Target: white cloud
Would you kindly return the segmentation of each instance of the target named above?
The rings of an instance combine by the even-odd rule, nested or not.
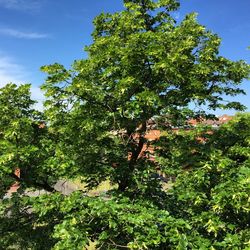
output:
[[[12,10],[27,11],[36,11],[40,9],[42,5],[43,0],[0,0],[0,6],[4,7],[4,8]]]
[[[35,109],[42,111],[43,109],[43,103],[45,99],[43,92],[41,91],[39,87],[33,86],[31,86],[31,97],[32,99],[37,101],[37,102],[34,106]]]
[[[28,74],[22,66],[16,63],[9,57],[0,54],[0,87],[1,87],[7,83],[12,82],[17,84],[21,84],[23,82],[28,78]]]
[[[34,32],[23,32],[18,30],[7,28],[0,28],[0,34],[17,38],[32,39],[40,39],[47,38],[48,36],[47,34],[43,34]]]
[[[0,87],[2,87],[11,82],[16,84],[18,85],[23,84],[28,82],[30,81],[28,81],[31,77],[30,73],[22,66],[14,61],[13,58],[11,58],[0,53]],[[35,86],[31,86],[31,95],[34,100],[38,101],[38,102],[35,106],[37,109],[42,110],[42,103],[44,99],[44,96],[39,87]]]

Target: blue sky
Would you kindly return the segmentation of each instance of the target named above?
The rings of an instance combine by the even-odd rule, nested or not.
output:
[[[69,67],[74,60],[82,58],[86,56],[83,51],[83,47],[91,43],[91,33],[93,30],[92,19],[101,12],[112,12],[122,10],[122,0],[23,0],[0,0],[0,87],[10,81],[18,83],[23,83],[27,82],[32,83],[32,89],[33,97],[42,101],[42,95],[38,88],[43,82],[46,76],[39,71],[40,66],[57,62]],[[234,60],[242,59],[250,63],[250,50],[246,50],[250,43],[250,0],[211,0],[207,1],[201,0],[181,0],[181,7],[176,16],[180,21],[187,13],[193,12],[197,12],[199,22],[217,34],[222,38],[221,55]],[[250,109],[250,81],[245,81],[242,86],[247,93],[247,96],[241,96],[236,98]],[[230,111],[223,111],[223,113],[233,113]]]

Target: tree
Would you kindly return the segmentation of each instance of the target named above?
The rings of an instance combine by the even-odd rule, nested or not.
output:
[[[52,126],[71,147],[61,146],[68,158],[75,161],[76,168],[74,174],[86,175],[87,181],[91,187],[108,178],[119,185],[119,190],[124,191],[137,186],[142,172],[151,172],[152,166],[139,156],[144,144],[148,143],[145,138],[148,120],[158,116],[167,115],[170,123],[184,116],[184,120],[196,113],[189,111],[190,102],[200,106],[206,104],[212,110],[219,108],[234,108],[242,110],[243,106],[236,102],[223,103],[222,94],[233,95],[245,92],[238,88],[239,83],[249,75],[249,66],[242,61],[234,62],[218,55],[220,42],[218,36],[207,30],[201,25],[197,23],[195,14],[190,14],[178,25],[171,16],[171,12],[177,10],[179,6],[178,1],[125,1],[125,10],[114,14],[102,14],[94,20],[93,44],[86,48],[88,58],[74,62],[72,69],[68,71],[61,65],[57,64],[42,67],[43,71],[50,75],[43,87],[47,96],[47,114]],[[114,162],[117,166],[114,170],[112,166]],[[139,173],[138,179],[135,173]],[[70,173],[72,168],[70,164]]]
[[[30,225],[25,232],[32,231],[34,236],[28,241],[19,243],[35,249],[44,249],[42,244],[45,238],[49,249],[84,249],[90,240],[96,241],[100,249],[119,249],[123,248],[140,249],[196,249],[216,247],[221,248],[231,246],[230,239],[237,237],[238,223],[232,230],[235,234],[226,239],[225,233],[218,236],[219,226],[215,229],[210,224],[211,208],[202,222],[201,211],[207,206],[213,206],[217,204],[213,199],[214,190],[227,179],[221,179],[218,172],[211,173],[218,179],[218,183],[208,183],[208,190],[200,190],[201,198],[210,192],[210,196],[203,205],[198,204],[190,205],[189,197],[180,198],[183,192],[182,187],[196,187],[196,171],[191,171],[189,176],[183,169],[183,152],[188,152],[193,168],[202,171],[210,164],[213,156],[218,151],[216,137],[203,147],[197,144],[190,134],[183,136],[183,141],[172,135],[173,140],[162,138],[159,142],[159,160],[154,162],[147,157],[149,153],[148,149],[157,142],[146,140],[150,121],[159,121],[159,128],[163,131],[168,131],[171,125],[183,126],[187,120],[193,117],[210,116],[201,109],[191,110],[190,103],[200,107],[207,104],[208,110],[223,108],[245,109],[239,102],[223,102],[222,94],[232,96],[245,92],[237,86],[249,75],[249,65],[242,61],[233,62],[219,55],[220,38],[197,23],[195,14],[188,15],[178,25],[170,13],[179,9],[179,2],[175,0],[124,0],[124,11],[113,14],[100,14],[94,21],[93,44],[87,47],[88,58],[74,62],[72,69],[67,70],[61,64],[45,65],[41,69],[49,75],[42,87],[46,95],[45,109],[46,132],[39,140],[39,150],[41,157],[34,163],[34,155],[25,156],[23,167],[30,166],[30,174],[35,169],[33,182],[23,179],[24,187],[31,185],[37,188],[44,188],[41,183],[50,185],[52,193],[39,197],[29,198],[22,195],[15,198],[20,208],[15,219],[22,218]],[[58,178],[81,178],[90,189],[108,179],[115,187],[104,197],[89,197],[81,192],[77,192],[67,197],[53,191],[53,185]],[[176,178],[173,190],[166,192],[155,174],[159,162],[164,171],[172,171]],[[4,221],[2,230],[10,227],[6,222],[6,211],[10,208],[15,209],[11,198],[2,208]],[[205,154],[200,156],[189,151],[186,145],[194,145]],[[12,235],[7,233],[2,241],[5,247]],[[242,247],[247,238],[244,232],[241,241],[236,247]],[[27,206],[32,208],[25,218],[22,212]],[[24,230],[17,231],[14,236],[22,239]],[[240,139],[236,136],[238,132],[234,130],[236,143],[241,143]],[[195,200],[196,193],[190,191],[191,198]],[[43,232],[39,242],[36,237],[39,232]],[[218,153],[218,159],[224,160],[222,153]],[[28,129],[28,136],[33,135],[33,130]],[[239,164],[237,156],[232,166]],[[202,230],[201,225],[208,223],[206,229]],[[216,218],[219,224],[224,215]],[[20,145],[23,151],[27,141]],[[11,169],[21,164],[15,162]],[[241,168],[237,167],[234,171],[239,172]],[[240,233],[245,228],[241,224]],[[246,218],[244,211],[241,217]],[[34,135],[35,140],[40,137]]]
[[[0,89],[0,105],[1,109],[0,114],[1,118],[0,123],[0,135],[1,143],[0,147],[1,153],[1,178],[9,184],[7,186],[3,185],[2,194],[4,194],[10,183],[18,182],[24,189],[26,188],[39,187],[50,192],[55,191],[52,187],[56,179],[51,178],[53,174],[52,164],[50,156],[54,154],[53,143],[56,141],[48,131],[45,125],[44,117],[42,113],[33,109],[33,105],[37,102],[30,98],[30,85],[28,84],[18,86],[14,84],[7,84],[6,86]],[[14,174],[14,170],[19,168],[21,173],[20,177]]]
[[[1,201],[0,208],[0,241],[1,249],[9,249],[8,247],[15,245],[23,249],[27,249],[36,245],[36,241],[43,245],[49,231],[44,230],[42,226],[34,230],[34,224],[31,223],[37,223],[37,217],[32,213],[28,212],[30,209],[26,202],[25,193],[29,190],[45,190],[52,193],[56,190],[53,187],[60,175],[57,168],[53,168],[53,158],[55,151],[53,146],[57,139],[52,136],[44,125],[44,117],[42,113],[32,108],[35,103],[30,96],[30,84],[18,86],[14,84],[8,84],[0,90],[0,150],[1,154],[0,159],[0,197]],[[18,193],[14,195],[12,199],[8,199],[6,195],[11,186],[16,183],[19,185]],[[20,169],[20,176],[14,174],[16,169]],[[34,241],[30,241],[30,236]]]
[[[250,170],[249,165],[250,113],[236,115],[233,120],[213,131],[213,133],[209,132],[207,127],[194,130],[189,133],[184,131],[181,133],[163,137],[162,149],[164,156],[159,157],[167,171],[178,176],[173,188],[169,192],[172,196],[167,209],[178,218],[186,218],[199,233],[201,235],[210,240],[210,244],[217,249],[248,249],[250,236],[249,225],[250,208],[249,205],[249,184]],[[184,166],[188,163],[191,169],[185,171],[179,166]],[[206,143],[197,141],[198,136],[206,139]],[[167,148],[172,147],[171,153]]]

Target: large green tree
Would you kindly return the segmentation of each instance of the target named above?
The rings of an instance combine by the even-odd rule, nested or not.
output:
[[[144,144],[149,142],[145,138],[148,122],[158,116],[166,115],[169,123],[181,122],[196,113],[188,108],[193,105],[199,106],[207,105],[208,109],[225,108],[235,108],[240,110],[244,107],[236,102],[224,102],[222,95],[234,95],[245,92],[237,87],[249,74],[249,65],[242,61],[234,62],[219,55],[220,38],[198,23],[195,14],[188,15],[178,25],[170,13],[179,8],[179,2],[175,0],[155,1],[140,0],[136,1],[124,1],[125,10],[114,14],[101,14],[94,20],[93,43],[85,49],[88,53],[87,59],[75,61],[71,70],[66,70],[62,65],[56,64],[42,67],[43,71],[50,75],[43,87],[46,92],[47,100],[46,105],[47,109],[46,113],[51,123],[51,128],[58,132],[63,142],[67,143],[67,148],[63,143],[61,149],[66,158],[73,162],[74,168],[69,163],[65,163],[65,172],[68,172],[67,165],[72,173],[86,176],[87,182],[91,185],[97,184],[106,179],[118,183],[120,191],[132,189],[151,180],[147,174],[155,169],[145,159],[139,156]]]
[[[46,96],[44,117],[35,117],[30,106],[33,102],[27,94],[28,88],[9,85],[0,93],[4,101],[4,93],[10,95],[14,91],[17,95],[15,110],[22,113],[22,120],[7,111],[6,116],[10,123],[16,119],[19,130],[1,125],[0,130],[4,134],[2,146],[1,178],[13,178],[12,172],[18,165],[25,174],[19,181],[23,184],[20,193],[10,199],[5,199],[1,205],[1,243],[6,248],[10,246],[29,249],[84,249],[90,240],[95,241],[100,249],[231,249],[246,249],[249,236],[246,226],[249,210],[247,206],[247,176],[249,179],[249,116],[244,116],[213,134],[207,134],[201,129],[179,135],[171,134],[169,130],[172,126],[185,127],[187,120],[193,117],[207,117],[217,108],[245,109],[240,103],[225,101],[222,96],[233,96],[244,92],[238,86],[249,74],[249,65],[242,61],[231,61],[219,55],[220,38],[197,22],[195,14],[189,14],[178,24],[171,14],[179,9],[179,0],[124,0],[124,11],[112,14],[102,14],[94,19],[93,43],[85,49],[89,53],[86,59],[75,61],[69,71],[59,64],[43,66],[42,70],[49,75],[42,87]],[[104,181],[110,181],[114,188],[102,197],[90,197],[80,191],[66,197],[54,190],[53,185],[60,178],[70,179],[75,178],[82,179],[90,190]],[[177,180],[170,191],[165,191],[155,171],[158,167]],[[158,141],[150,141],[146,137],[154,120],[164,136]],[[31,198],[21,194],[28,187],[48,190],[49,194]],[[148,148],[157,148],[156,161],[150,161]],[[197,143],[197,137],[208,138],[206,143]],[[46,120],[46,129],[39,129],[42,120]],[[235,182],[243,189],[242,193],[237,192]],[[9,225],[14,221],[19,221],[15,229]],[[11,104],[5,101],[5,105],[12,110]],[[27,96],[23,103],[21,96]],[[14,139],[9,140],[8,132]],[[202,111],[205,104],[207,112]],[[227,204],[229,197],[233,201]],[[239,135],[239,128],[244,132]],[[15,136],[21,140],[16,141]]]
[[[37,221],[37,217],[30,211],[30,207],[25,202],[25,197],[24,192],[31,190],[45,190],[49,192],[55,191],[53,186],[59,178],[60,170],[53,168],[53,157],[55,153],[54,146],[56,139],[48,131],[44,122],[44,117],[41,112],[37,111],[32,107],[36,102],[30,98],[30,84],[18,86],[14,84],[8,84],[0,90],[0,186],[0,249],[13,249],[13,247],[24,249],[34,248],[37,241],[43,244],[48,232],[41,227],[34,230],[33,222]],[[19,186],[18,190],[19,194],[15,194],[10,200],[10,187],[14,184]],[[14,173],[20,169],[20,175]]]

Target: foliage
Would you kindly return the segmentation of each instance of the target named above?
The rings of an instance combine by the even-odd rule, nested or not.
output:
[[[58,63],[41,67],[49,75],[42,87],[46,96],[44,114],[31,108],[34,102],[30,97],[29,85],[18,86],[10,84],[0,90],[0,130],[1,198],[5,195],[11,183],[18,181],[20,185],[19,192],[10,198],[2,199],[0,206],[0,245],[5,249],[84,249],[91,239],[101,249],[248,249],[249,239],[249,133],[250,118],[248,114],[238,116],[231,122],[217,130],[199,127],[182,132],[180,128],[184,127],[190,118],[212,117],[209,112],[218,108],[245,109],[240,103],[223,101],[222,95],[233,96],[244,92],[238,86],[249,74],[249,65],[242,61],[233,62],[219,55],[220,38],[197,22],[195,14],[189,14],[178,24],[170,14],[178,9],[180,3],[175,0],[124,0],[124,10],[118,13],[99,15],[94,21],[93,44],[87,47],[88,58],[74,62],[70,71]],[[54,184],[61,179],[81,178],[91,190],[104,181],[110,181],[114,188],[99,197],[91,197],[80,191],[65,197],[54,189]],[[156,173],[158,167],[173,179],[173,188],[165,192]],[[152,121],[156,121],[162,133],[160,140],[148,140],[147,135]],[[26,194],[27,188],[47,190],[46,194],[31,197]],[[153,161],[148,157],[153,146],[157,160]],[[17,167],[21,169],[21,177],[12,174]],[[180,130],[178,134],[170,131],[176,125]],[[208,112],[201,112],[203,105],[207,106]],[[190,110],[194,103],[198,109]]]
[[[56,240],[52,238],[53,229],[56,224],[55,220],[55,216],[50,218],[46,218],[46,222],[39,222],[41,221],[38,215],[33,212],[33,209],[30,205],[30,197],[21,196],[17,193],[10,198],[2,200],[0,206],[0,248],[1,249],[51,249],[56,242]]]
[[[3,196],[10,184],[19,181],[21,185],[21,189],[31,188],[33,187],[53,191],[52,185],[59,176],[58,169],[54,170],[53,167],[53,160],[50,156],[55,155],[54,144],[57,139],[50,134],[49,133],[44,121],[44,117],[42,113],[33,109],[32,105],[36,102],[30,98],[30,85],[26,84],[18,87],[14,84],[7,84],[6,86],[0,89],[0,114],[1,118],[0,123],[0,149],[1,155],[0,157],[1,171],[0,175],[2,180],[9,185],[3,185],[0,192]],[[13,171],[19,167],[21,173],[20,177],[16,176]],[[55,179],[52,178],[54,174]]]
[[[221,94],[234,95],[245,92],[238,87],[241,81],[249,75],[249,65],[242,61],[233,62],[219,55],[220,38],[197,23],[195,14],[188,15],[178,25],[170,13],[177,10],[179,5],[178,1],[145,1],[125,1],[125,10],[115,14],[100,14],[94,21],[93,43],[85,49],[89,55],[87,59],[75,61],[71,70],[66,70],[63,66],[58,64],[43,66],[42,70],[50,75],[42,87],[47,96],[46,107],[46,115],[51,124],[50,128],[61,138],[59,149],[64,156],[63,169],[66,174],[85,176],[87,182],[91,188],[108,179],[119,185],[119,190],[124,191],[132,188],[134,192],[138,185],[150,182],[147,173],[151,174],[155,167],[144,159],[139,157],[142,148],[145,143],[150,143],[145,138],[148,121],[157,116],[167,115],[168,123],[200,114],[189,109],[190,104],[202,105],[206,104],[210,109],[223,108],[229,108],[244,109],[239,103],[234,102],[224,103]],[[140,178],[143,171],[145,178]]]
[[[162,147],[161,151],[165,152],[164,157],[160,156],[159,160],[171,174],[177,176],[173,189],[169,190],[169,196],[171,193],[171,202],[166,206],[169,212],[179,218],[186,218],[190,223],[199,233],[210,240],[215,249],[247,249],[249,246],[250,233],[249,229],[250,208],[249,204],[250,182],[250,167],[249,163],[250,155],[250,114],[239,114],[231,121],[211,133],[211,127],[209,134],[207,127],[192,131],[169,135],[162,139],[165,143],[166,148]],[[198,135],[207,140],[206,142],[197,140]],[[170,153],[169,146],[173,149]],[[187,169],[183,171],[183,166]]]

